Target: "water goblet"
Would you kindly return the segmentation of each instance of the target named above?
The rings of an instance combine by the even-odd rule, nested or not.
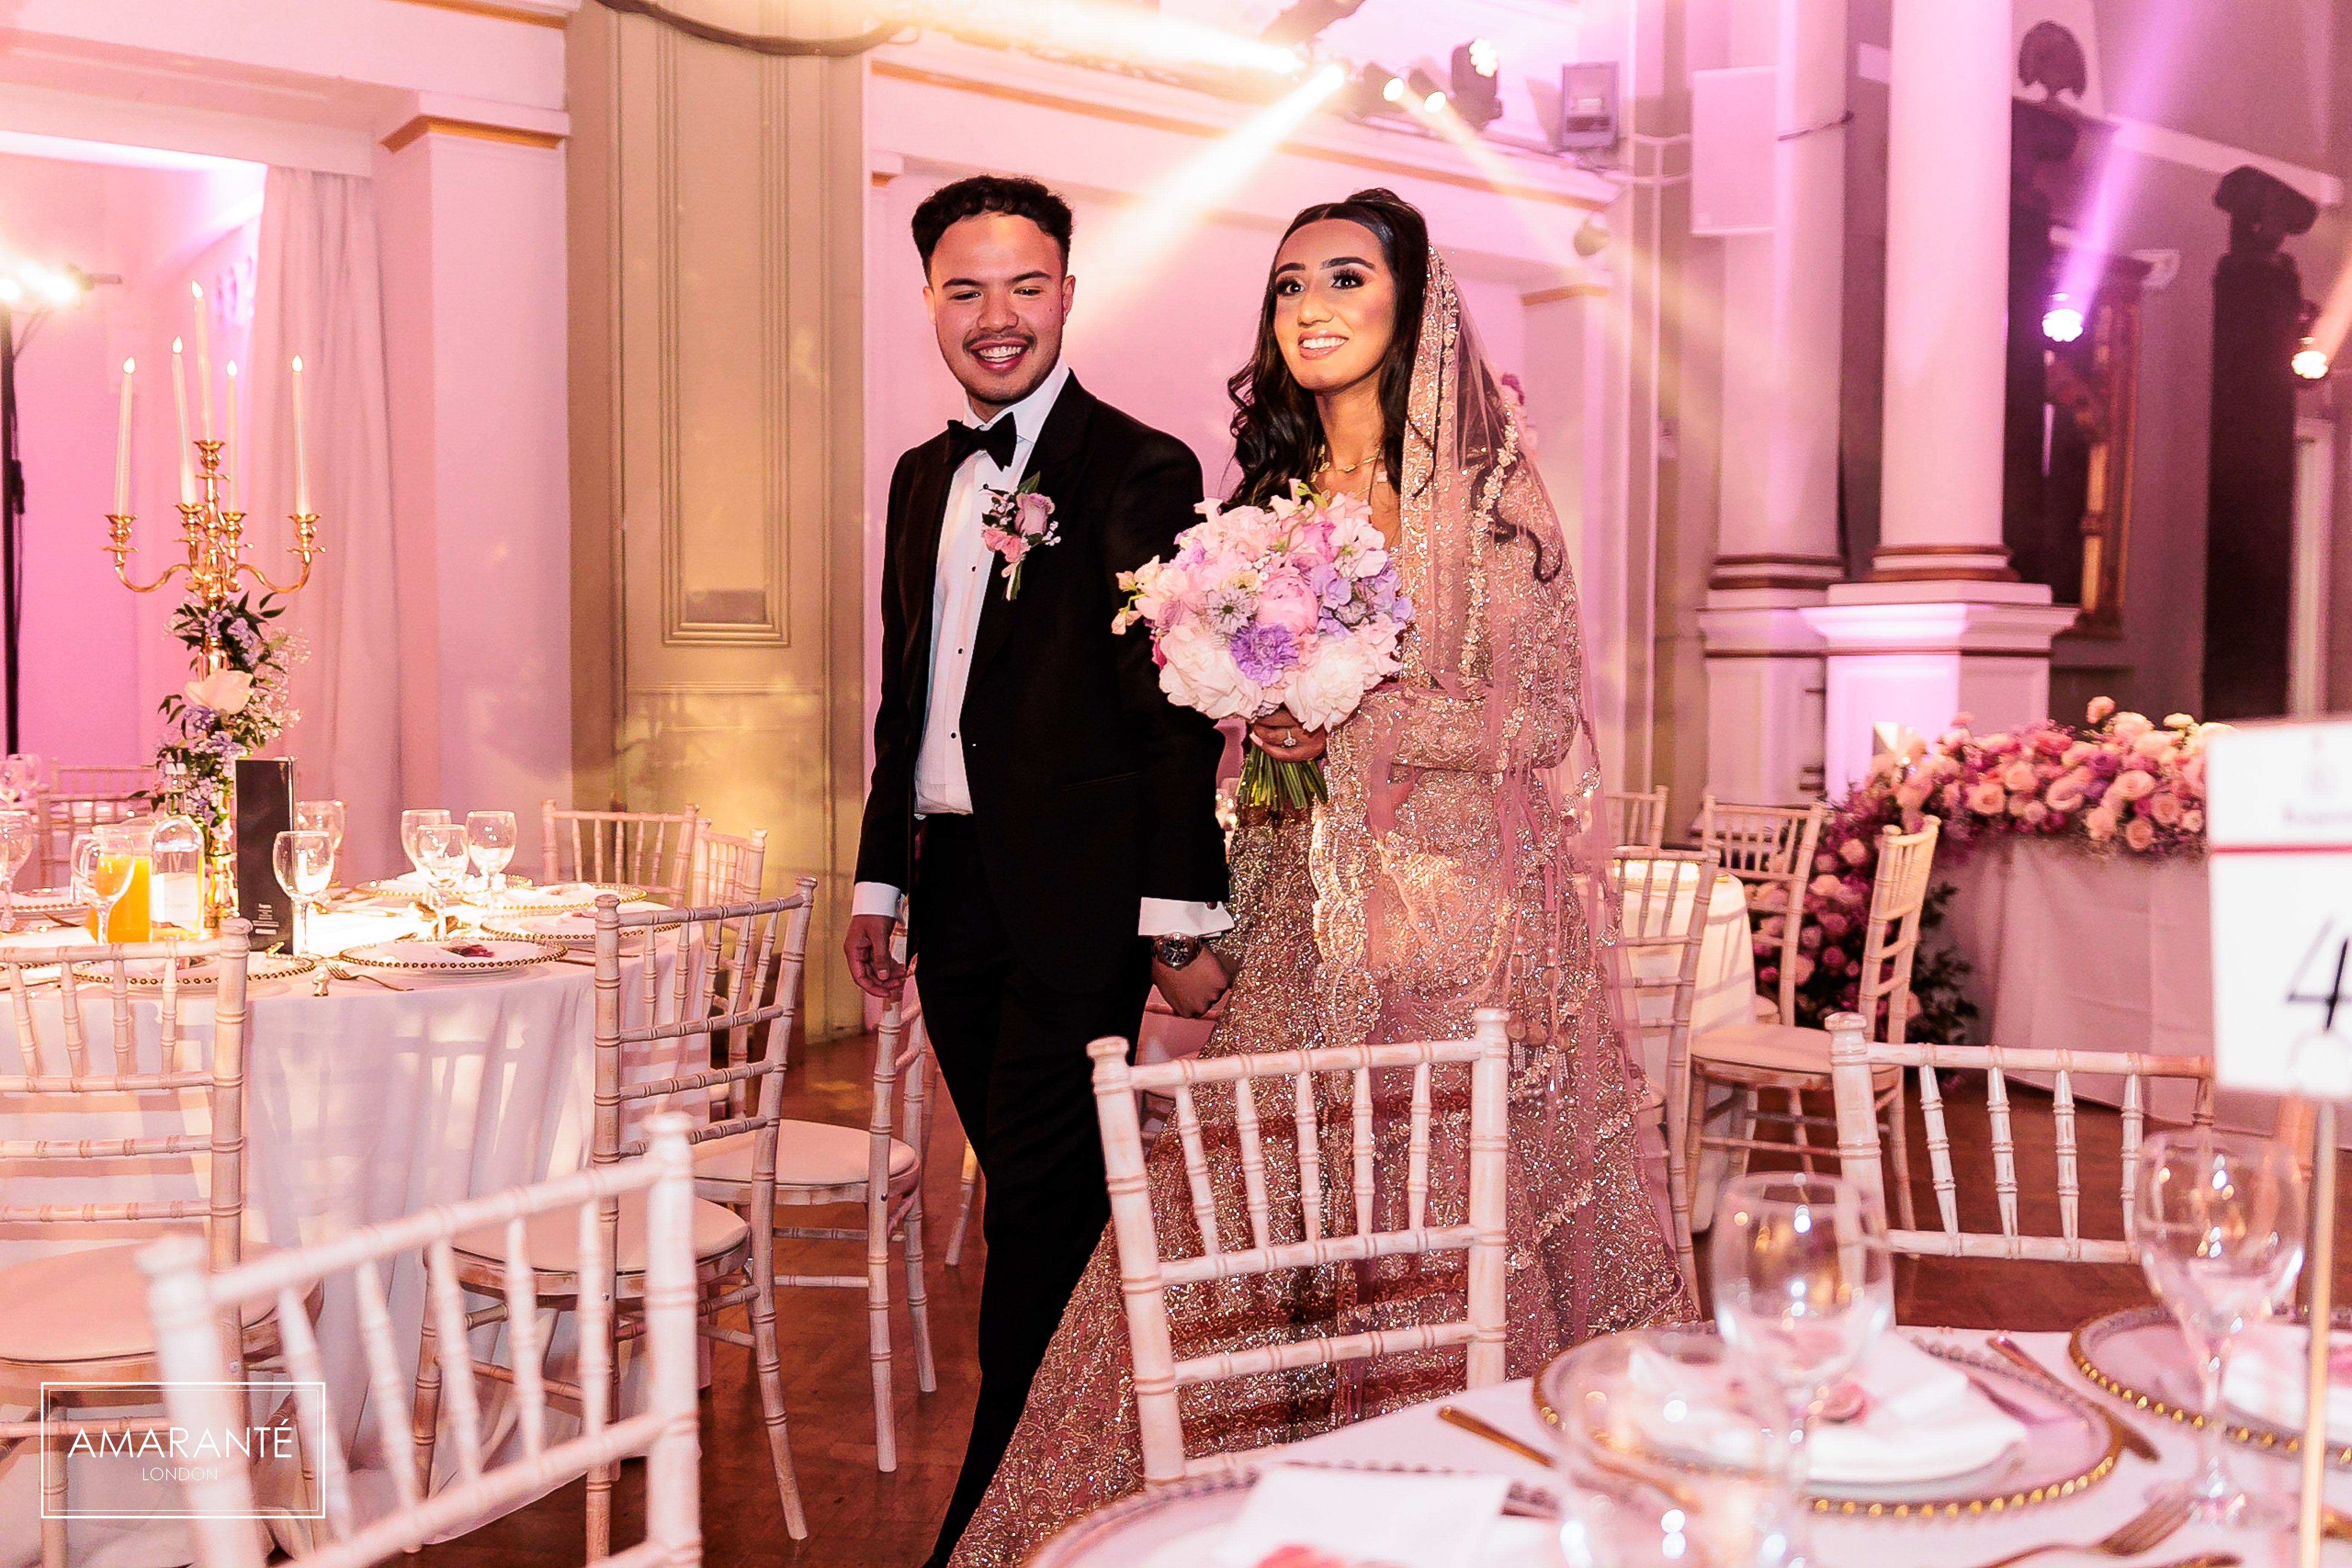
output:
[[[468,861],[467,833],[461,825],[444,822],[423,824],[415,831],[417,865],[426,881],[435,919],[435,935],[445,934],[447,923],[446,904],[462,888]]]
[[[331,886],[332,862],[339,861],[341,846],[343,840],[346,822],[345,805],[341,800],[327,799],[297,802],[294,821],[297,829],[323,832],[328,836],[331,863],[330,877]]]
[[[273,845],[273,867],[278,882],[294,902],[294,925],[289,936],[289,952],[299,956],[307,952],[310,908],[330,883],[334,858],[329,835],[320,830],[295,829],[278,832]]]
[[[1735,1355],[1780,1394],[1786,1417],[1784,1482],[1773,1526],[1786,1537],[1785,1563],[1813,1563],[1804,1495],[1808,1474],[1808,1439],[1823,1394],[1854,1368],[1893,1317],[1893,1269],[1882,1211],[1875,1198],[1840,1177],[1776,1173],[1745,1175],[1726,1184],[1718,1199],[1710,1257],[1716,1321]]]
[[[450,812],[445,808],[412,808],[402,812],[400,821],[400,837],[402,847],[415,871],[422,877],[424,868],[418,854],[416,835],[419,828],[425,826],[448,823],[452,820]]]
[[[2151,1500],[2186,1500],[2203,1522],[2262,1529],[2290,1528],[2296,1521],[2284,1500],[2249,1494],[2234,1481],[2226,1464],[2222,1387],[2235,1340],[2247,1325],[2262,1321],[2288,1301],[2304,1258],[2305,1196],[2298,1169],[2290,1152],[2271,1139],[2183,1128],[2152,1137],[2140,1150],[2134,1239],[2150,1287],[2175,1316],[2200,1369],[2203,1411],[2199,1470],[2189,1479],[2153,1489]]]
[[[475,870],[483,877],[486,892],[493,902],[505,889],[504,869],[513,858],[519,839],[516,815],[509,810],[470,811],[466,819],[468,851]]]
[[[14,882],[34,848],[37,827],[32,813],[21,810],[0,810],[0,933],[15,930],[13,910]]]

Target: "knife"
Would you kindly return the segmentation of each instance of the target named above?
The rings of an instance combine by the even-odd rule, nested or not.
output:
[[[2034,1376],[2043,1385],[2067,1393],[2072,1392],[2038,1362],[2032,1358],[2006,1331],[1989,1334],[1987,1343],[2006,1359]],[[2095,1400],[2084,1402],[2099,1414],[2126,1450],[2152,1464],[2159,1459],[2158,1450],[2150,1439]]]

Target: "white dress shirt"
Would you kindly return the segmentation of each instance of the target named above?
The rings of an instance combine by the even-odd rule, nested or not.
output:
[[[1018,434],[1011,468],[1000,468],[985,450],[970,455],[952,477],[945,506],[934,578],[929,696],[914,775],[915,816],[970,815],[973,809],[960,730],[973,648],[987,594],[1001,591],[1001,563],[981,537],[990,489],[1013,490],[1024,476],[1037,437],[1070,374],[1066,363],[1057,363],[1034,392],[978,426],[983,431],[1010,417]],[[1147,898],[1142,900],[1139,934],[1215,935],[1234,924],[1223,905]],[[897,915],[902,889],[878,882],[858,882],[853,891],[853,915]]]

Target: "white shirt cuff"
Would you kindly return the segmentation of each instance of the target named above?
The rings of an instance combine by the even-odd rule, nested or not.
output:
[[[1166,935],[1214,936],[1233,928],[1234,922],[1223,903],[1206,903],[1145,898],[1141,900],[1139,934],[1147,937]]]
[[[860,881],[854,885],[851,916],[879,916],[895,919],[898,916],[902,895],[901,890],[894,886],[883,883]]]

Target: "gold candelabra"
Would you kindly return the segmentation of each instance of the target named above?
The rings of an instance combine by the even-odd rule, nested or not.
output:
[[[200,438],[192,442],[198,451],[201,500],[178,502],[187,560],[172,563],[150,583],[134,582],[126,558],[137,549],[131,540],[135,513],[109,512],[110,535],[102,549],[112,554],[118,580],[140,595],[158,591],[184,573],[192,597],[208,610],[216,609],[236,592],[240,579],[248,579],[272,594],[292,594],[306,585],[315,559],[323,548],[316,542],[318,514],[299,510],[289,515],[296,529],[296,541],[288,550],[300,558],[300,573],[287,584],[273,580],[261,566],[243,559],[243,524],[247,513],[224,502],[227,478],[219,467],[226,441]],[[225,660],[215,634],[208,630],[203,654],[205,675],[219,671]]]

